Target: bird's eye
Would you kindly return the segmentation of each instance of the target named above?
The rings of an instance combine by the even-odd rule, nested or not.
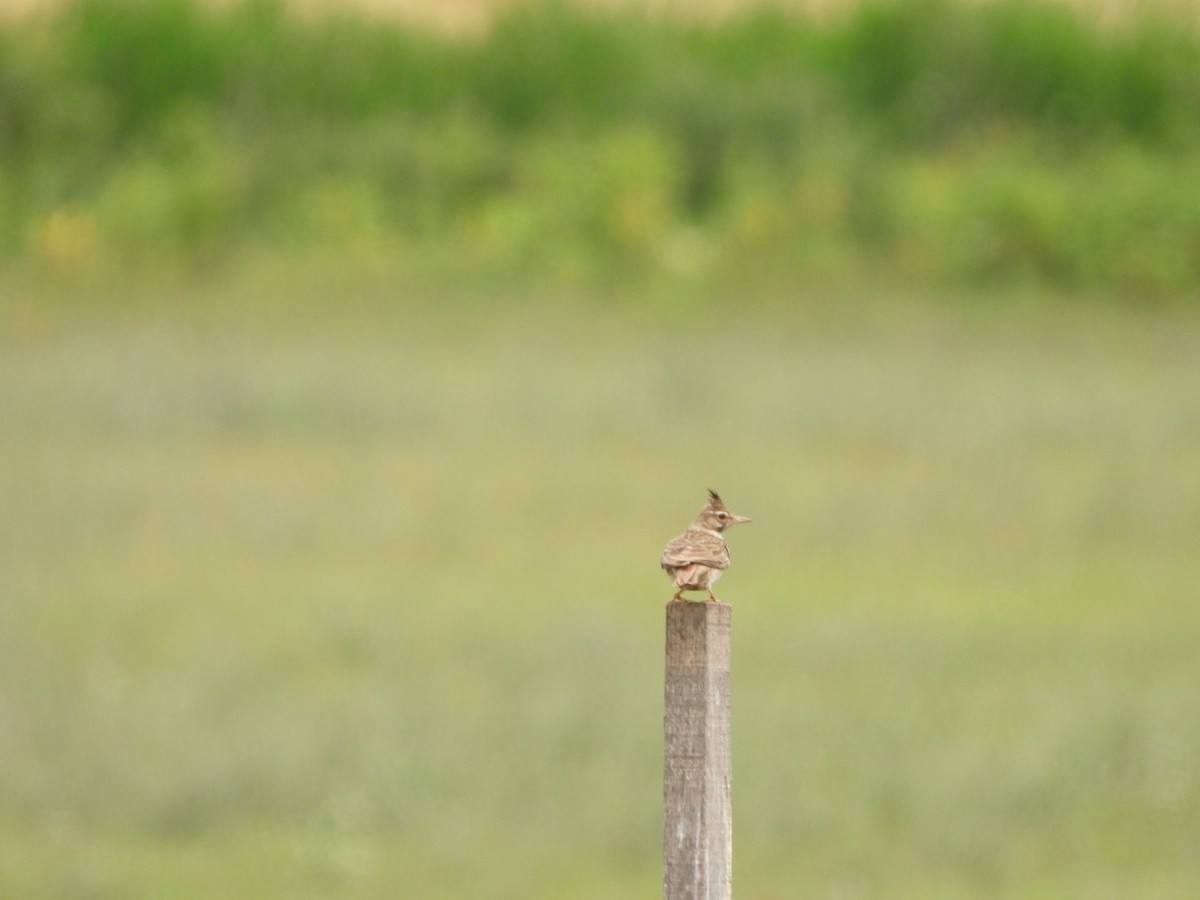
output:
[[[728,518],[728,514],[723,511],[721,511],[717,513],[718,518],[723,520],[727,518]]]

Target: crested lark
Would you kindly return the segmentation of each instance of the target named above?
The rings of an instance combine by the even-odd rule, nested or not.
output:
[[[730,556],[722,535],[723,531],[731,525],[750,522],[750,518],[733,514],[725,506],[718,494],[710,489],[708,502],[688,529],[665,546],[660,564],[677,589],[672,601],[681,601],[683,591],[708,591],[710,603],[718,601],[711,587],[730,564]]]

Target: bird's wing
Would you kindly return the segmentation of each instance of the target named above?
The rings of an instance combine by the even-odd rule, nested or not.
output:
[[[719,537],[704,531],[690,530],[668,542],[664,550],[661,560],[661,566],[665,569],[676,568],[696,563],[721,570],[728,568],[730,559],[727,547]]]

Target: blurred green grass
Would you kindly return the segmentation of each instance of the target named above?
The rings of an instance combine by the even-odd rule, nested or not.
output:
[[[720,587],[735,609],[735,883],[747,897],[1192,897],[1200,887],[1200,735],[1196,540],[1200,535],[1200,323],[1192,313],[1143,313],[1099,304],[949,303],[893,294],[842,302],[784,295],[690,315],[536,295],[508,308],[413,285],[325,284],[337,307],[297,302],[298,284],[243,279],[220,287],[176,286],[159,297],[63,297],[9,284],[0,353],[0,894],[27,897],[654,897],[659,877],[662,606],[670,594],[656,557],[714,486],[756,523],[731,535],[734,565]]]
[[[892,283],[981,288],[1028,286],[1138,302],[1193,301],[1200,278],[1200,198],[1178,187],[1198,181],[1200,42],[1194,19],[1148,4],[1111,22],[1046,0],[862,2],[811,19],[764,6],[710,21],[555,3],[518,4],[478,33],[454,35],[344,10],[304,16],[273,0],[224,4],[192,0],[72,0],[41,15],[0,19],[0,266],[72,281],[172,270],[206,274],[265,256],[320,256],[332,263],[380,269],[399,261],[497,276],[546,272],[605,283],[615,272],[696,282],[776,271],[837,287],[867,275]]]

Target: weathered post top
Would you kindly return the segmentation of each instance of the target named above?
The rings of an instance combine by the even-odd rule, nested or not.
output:
[[[732,833],[730,723],[730,659],[731,607],[725,603],[674,601],[666,605],[666,664],[665,668],[663,890],[664,900],[731,900]]]

